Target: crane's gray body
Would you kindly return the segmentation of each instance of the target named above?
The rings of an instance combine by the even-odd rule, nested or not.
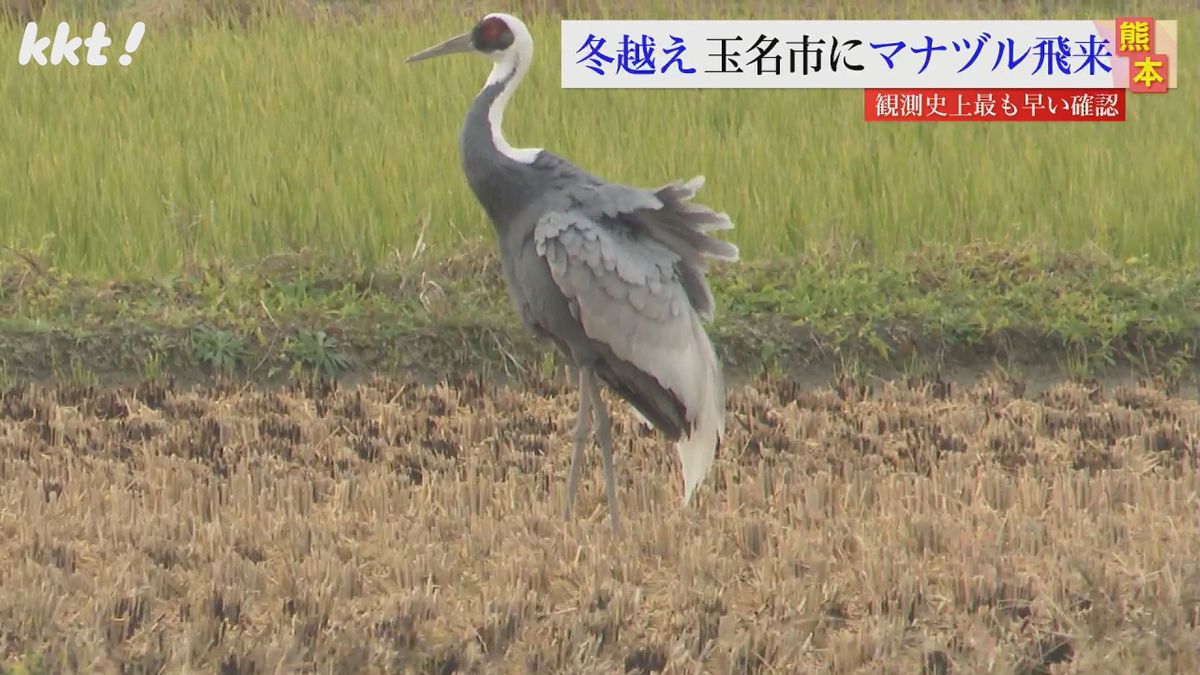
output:
[[[703,184],[703,176],[649,190],[603,182],[554,154],[538,149],[514,150],[503,138],[500,128],[506,103],[531,63],[534,50],[532,37],[524,23],[510,14],[490,13],[469,31],[408,57],[410,63],[448,54],[475,52],[493,61],[493,71],[469,110],[460,135],[461,162],[470,186],[495,227],[505,280],[516,310],[533,333],[552,342],[578,369],[579,403],[563,513],[568,518],[575,496],[585,441],[594,431],[603,462],[610,522],[620,536],[610,417],[598,384],[601,380],[635,408],[643,420],[674,441],[681,463],[685,505],[712,465],[724,431],[725,393],[720,364],[701,321],[712,319],[713,299],[704,278],[705,258],[737,261],[739,252],[732,243],[708,237],[707,232],[734,227],[728,216],[689,201]]]
[[[691,432],[701,411],[687,403],[689,378],[713,390],[708,394],[723,407],[724,389],[715,357],[681,364],[673,370],[664,363],[700,339],[711,355],[711,348],[697,318],[711,318],[713,301],[703,276],[703,257],[737,258],[736,246],[704,236],[703,231],[732,226],[724,215],[685,203],[696,188],[678,182],[653,191],[607,183],[544,149],[529,163],[514,160],[497,148],[488,112],[512,76],[485,86],[472,103],[460,135],[461,161],[468,183],[495,227],[508,291],[524,323],[537,335],[548,340],[578,367],[590,369],[672,441]],[[688,369],[713,372],[689,374]]]

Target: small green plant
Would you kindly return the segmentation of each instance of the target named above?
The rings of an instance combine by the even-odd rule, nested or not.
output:
[[[921,358],[915,351],[904,358],[899,360],[897,367],[898,372],[908,379],[913,380],[920,380],[932,377],[937,374],[936,364],[930,360]]]
[[[326,334],[324,330],[311,331],[302,330],[294,337],[288,339],[285,345],[285,351],[290,360],[298,367],[304,368],[317,377],[332,378],[350,366],[350,357],[341,351],[337,339]]]
[[[154,334],[149,337],[147,341],[149,350],[157,356],[162,357],[166,355],[170,348],[170,342],[167,336],[163,334]]]
[[[839,354],[834,365],[834,379],[859,379],[865,377],[870,373],[870,369],[864,362],[861,357],[853,353],[848,354]]]
[[[279,311],[297,310],[302,309],[312,304],[319,299],[320,293],[316,292],[312,279],[302,277],[297,279],[288,281],[268,280],[269,293],[264,293],[265,299],[274,308]]]
[[[160,354],[151,351],[146,357],[141,368],[141,372],[143,379],[152,382],[157,382],[161,380],[163,376],[163,366]]]
[[[168,338],[162,334],[154,334],[148,340],[148,351],[141,369],[143,378],[153,382],[160,381],[164,374],[164,363],[169,349]]]
[[[540,356],[537,367],[541,377],[548,380],[552,379],[558,370],[559,362],[557,357],[557,353],[551,350],[546,350]]]
[[[235,372],[248,355],[244,341],[238,336],[226,330],[201,327],[191,333],[191,350],[194,359],[218,372],[229,375]]]
[[[1068,346],[1067,350],[1060,356],[1056,357],[1060,370],[1064,377],[1071,381],[1082,382],[1094,377],[1101,359],[1098,355],[1089,351],[1086,346],[1080,343],[1076,343]]]
[[[65,379],[69,382],[82,386],[97,386],[99,379],[96,374],[83,364],[83,359],[73,354],[69,360],[69,369],[65,374]]]

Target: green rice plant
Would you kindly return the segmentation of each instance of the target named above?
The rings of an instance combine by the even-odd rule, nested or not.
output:
[[[463,114],[486,74],[487,62],[463,56],[412,69],[403,57],[469,26],[476,9],[413,3],[428,14],[416,22],[400,11],[367,13],[352,20],[316,20],[293,10],[242,25],[225,21],[152,21],[130,67],[109,66],[20,66],[13,57],[0,64],[1,137],[0,241],[17,249],[44,249],[48,264],[78,274],[130,276],[170,273],[213,258],[250,260],[296,250],[367,266],[414,248],[427,215],[423,243],[435,255],[492,235],[460,172],[456,137]],[[930,0],[860,4],[736,3],[700,10],[674,1],[613,7],[527,2],[553,10],[525,15],[537,41],[537,61],[509,109],[504,128],[513,145],[546,147],[611,180],[647,186],[703,173],[709,179],[699,198],[731,214],[738,225],[732,236],[747,258],[784,257],[832,248],[884,262],[932,243],[1051,241],[1066,249],[1092,244],[1120,257],[1146,255],[1157,264],[1185,264],[1200,255],[1200,155],[1200,70],[1184,61],[1179,88],[1164,96],[1131,96],[1127,123],[967,124],[864,123],[861,92],[850,90],[561,90],[559,16],[818,18],[945,17],[1030,17],[1103,18],[1125,10],[1111,2],[983,4]],[[151,11],[71,8],[46,11],[44,27],[70,17],[76,30],[110,13],[109,35],[118,51],[133,22]],[[1178,20],[1183,51],[1200,14],[1184,2],[1166,2],[1137,11]],[[23,25],[0,23],[0,43],[19,45]]]

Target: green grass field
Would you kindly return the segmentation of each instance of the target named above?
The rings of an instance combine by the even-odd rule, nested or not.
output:
[[[11,102],[0,124],[0,175],[8,177],[0,198],[0,240],[76,273],[106,275],[170,273],[192,260],[249,259],[310,247],[334,259],[375,264],[399,251],[410,251],[420,235],[436,251],[491,234],[459,171],[456,137],[463,113],[489,69],[483,60],[465,57],[408,67],[404,56],[470,26],[469,18],[450,12],[415,21],[400,18],[332,24],[279,18],[246,31],[203,25],[150,25],[132,67],[22,67],[4,58],[0,98]],[[1125,124],[864,124],[859,91],[572,91],[559,88],[557,16],[530,17],[540,57],[509,111],[505,128],[513,145],[547,147],[612,180],[648,186],[703,173],[708,179],[702,200],[732,213],[745,258],[784,257],[837,244],[869,257],[890,258],[932,243],[1051,241],[1067,250],[1090,242],[1120,257],[1147,255],[1166,264],[1188,263],[1200,255],[1200,156],[1200,70],[1184,65],[1180,88],[1163,97],[1133,98]],[[1107,10],[1079,5],[1051,12],[1062,17],[1100,17]],[[137,12],[133,11],[109,24],[120,46]],[[617,15],[692,16],[669,5]],[[957,2],[927,14],[981,16]],[[1197,13],[1176,11],[1185,45]],[[3,43],[17,48],[20,28],[3,31]],[[1034,16],[1035,8],[1017,6],[1007,16]],[[886,15],[913,15],[888,3]],[[730,17],[762,14],[726,9]],[[856,16],[880,15],[877,7]]]

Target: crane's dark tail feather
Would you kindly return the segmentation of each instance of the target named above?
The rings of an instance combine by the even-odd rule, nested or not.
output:
[[[677,267],[684,287],[692,305],[700,316],[708,322],[712,319],[714,302],[704,277],[708,258],[731,262],[738,260],[740,255],[737,245],[709,236],[710,232],[733,229],[733,224],[728,215],[689,201],[704,184],[704,176],[698,176],[686,182],[676,181],[653,191],[663,207],[656,209],[639,209],[635,215],[644,232],[680,256],[681,260]]]
[[[671,441],[678,440],[688,429],[687,416],[688,412],[680,398],[665,388],[652,376],[614,354],[606,346],[598,345],[605,357],[599,360],[595,367],[600,378],[630,405],[643,422],[656,429]]]

